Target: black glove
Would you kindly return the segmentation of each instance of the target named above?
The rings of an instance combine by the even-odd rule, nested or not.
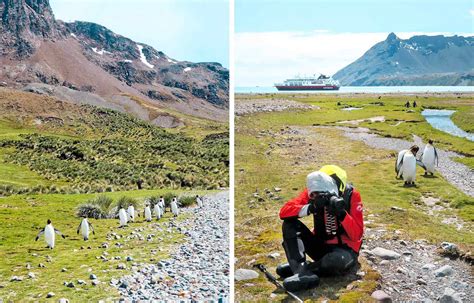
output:
[[[340,222],[341,221],[345,219],[346,214],[347,214],[345,210],[344,205],[345,204],[343,199],[336,196],[332,196],[329,201],[328,210],[328,212],[332,215],[336,216]]]

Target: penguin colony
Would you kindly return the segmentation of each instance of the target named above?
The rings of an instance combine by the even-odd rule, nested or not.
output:
[[[38,241],[39,237],[44,234],[45,241],[47,245],[46,248],[53,249],[55,245],[55,238],[56,234],[65,239],[65,235],[63,234],[53,226],[52,221],[48,218],[46,226],[36,235],[35,241]],[[160,220],[166,211],[165,202],[164,198],[161,196],[157,204],[154,205],[152,213],[151,204],[149,200],[145,200],[144,217],[145,221],[151,222],[154,214],[157,220]],[[128,222],[134,222],[136,213],[133,205],[129,205],[126,211],[122,206],[119,210],[118,214],[119,224],[119,228],[127,226]],[[81,233],[81,236],[85,242],[89,239],[90,232],[95,235],[95,231],[91,223],[89,222],[87,217],[83,217],[77,229],[77,234]],[[170,203],[170,209],[174,217],[177,217],[179,213],[179,209],[180,203],[175,195]],[[203,205],[202,198],[197,195],[196,198],[196,203],[200,209]]]
[[[398,179],[404,179],[404,186],[414,186],[416,177],[416,170],[417,164],[425,170],[424,176],[432,175],[433,177],[435,171],[435,167],[438,166],[438,154],[436,149],[433,144],[433,140],[429,140],[424,149],[419,159],[415,158],[419,150],[419,147],[415,145],[411,147],[407,150],[403,150],[399,152],[396,161],[395,166],[395,170]]]

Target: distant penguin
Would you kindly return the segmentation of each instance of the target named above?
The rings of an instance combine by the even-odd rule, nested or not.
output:
[[[78,235],[80,230],[81,232],[81,234],[84,240],[85,241],[89,239],[89,234],[91,230],[94,235],[95,235],[95,232],[93,227],[86,217],[85,216],[79,225],[77,231],[77,233]]]
[[[165,202],[163,196],[160,196],[160,198],[158,204],[160,206],[162,213],[165,213],[166,211]]]
[[[152,219],[152,215],[151,210],[149,205],[148,203],[145,207],[144,212],[144,217],[147,222],[150,222]]]
[[[429,172],[431,175],[434,175],[435,169],[435,164],[437,167],[438,163],[438,154],[436,149],[433,145],[433,141],[429,140],[428,144],[425,147],[423,152],[421,156],[421,162],[424,164],[425,168],[425,174],[426,176]]]
[[[160,204],[155,204],[154,209],[154,215],[156,216],[157,220],[161,219],[162,215],[162,210],[160,206],[158,205]]]
[[[120,226],[118,227],[123,227],[127,225],[128,221],[128,215],[123,207],[119,211],[119,218]]]
[[[415,184],[416,172],[416,164],[417,166],[416,154],[419,150],[418,146],[414,145],[408,150],[401,151],[398,156],[397,161],[396,169],[398,178],[402,177],[406,185],[412,184],[413,185]]]
[[[128,207],[127,211],[129,218],[130,221],[133,222],[134,222],[135,216],[135,211],[134,206],[130,204]]]
[[[199,208],[202,208],[203,206],[203,202],[201,197],[198,196],[200,195],[196,195],[196,202]]]
[[[64,240],[65,236],[63,234],[53,227],[53,226],[50,219],[47,220],[47,225],[39,232],[35,239],[36,242],[43,233],[44,233],[45,239],[46,244],[47,242],[47,248],[53,249],[55,245],[55,234],[56,234],[60,235]]]
[[[173,213],[174,217],[177,217],[179,213],[178,204],[177,198],[175,196],[170,203],[171,211]]]

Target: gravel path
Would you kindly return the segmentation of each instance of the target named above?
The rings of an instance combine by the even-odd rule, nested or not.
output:
[[[170,222],[170,228],[175,228],[186,236],[185,242],[178,247],[176,252],[172,254],[170,259],[160,261],[156,264],[139,264],[131,269],[133,273],[111,283],[118,289],[124,299],[135,301],[147,300],[180,301],[228,301],[229,291],[229,232],[228,228],[229,218],[229,192],[225,191],[213,195],[205,196],[203,209],[195,208],[182,209],[182,215],[186,214],[190,218],[180,221]]]
[[[260,112],[278,112],[295,109],[319,109],[319,107],[301,103],[294,101],[283,99],[254,99],[247,101],[241,101],[235,102],[235,114],[239,116],[244,115]]]
[[[451,159],[454,158],[463,156],[454,152],[437,149],[439,158],[439,165],[436,169],[446,180],[466,194],[474,198],[474,171],[465,165]],[[369,129],[365,128],[359,128],[337,127],[338,129],[343,130],[345,136],[353,140],[362,141],[369,146],[376,148],[397,151],[407,149],[414,144],[418,144],[422,153],[424,145],[420,137],[414,136],[414,141],[410,142],[405,140],[381,137],[375,134],[369,133]]]
[[[362,248],[361,253],[368,261],[371,266],[381,274],[381,290],[390,296],[394,302],[432,302],[440,300],[447,293],[451,293],[452,297],[460,299],[461,301],[440,301],[445,302],[470,302],[474,295],[474,282],[472,274],[472,267],[467,263],[459,259],[453,260],[443,257],[437,253],[438,247],[428,244],[423,240],[410,241],[398,239],[401,232],[397,230],[392,233],[391,239],[387,240],[388,231],[382,228],[366,228],[365,235],[365,243]],[[455,249],[455,245],[448,243],[444,243],[445,249]],[[390,253],[374,249],[378,247],[387,249]]]

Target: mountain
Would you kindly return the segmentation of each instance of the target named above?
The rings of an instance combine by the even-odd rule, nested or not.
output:
[[[360,58],[337,72],[333,77],[346,86],[371,86],[422,85],[474,85],[474,37],[468,37],[458,36],[446,37],[442,35],[432,36],[420,35],[404,40],[397,37],[394,33],[390,33],[385,41],[377,43]]]
[[[144,43],[136,42],[113,32],[105,27],[94,23],[78,21],[70,23],[56,20],[48,0],[0,0],[0,83],[4,86],[55,96],[74,102],[89,103],[130,113],[136,116],[162,126],[171,127],[182,125],[182,121],[172,112],[177,112],[213,120],[224,121],[228,119],[229,72],[218,63],[209,62],[197,63],[176,60]]]

